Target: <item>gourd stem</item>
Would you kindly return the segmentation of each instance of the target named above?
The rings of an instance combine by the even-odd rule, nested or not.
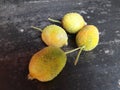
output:
[[[42,32],[42,29],[39,28],[34,26],[31,26],[31,28],[38,30],[41,32]]]
[[[84,47],[85,46],[81,47],[75,60],[74,65],[76,65],[78,63],[79,57],[81,53],[84,48]]]
[[[48,18],[49,21],[54,22],[61,24],[61,21],[50,18]]]
[[[80,49],[80,47],[73,49],[69,51],[66,51],[65,54],[67,54],[71,53]]]

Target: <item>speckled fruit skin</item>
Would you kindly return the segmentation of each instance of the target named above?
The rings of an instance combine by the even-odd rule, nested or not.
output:
[[[83,18],[79,13],[68,13],[66,14],[65,14],[62,20],[62,24],[65,30],[68,32],[73,34],[78,32],[86,23]]]
[[[34,54],[29,64],[29,71],[28,78],[31,79],[36,79],[42,82],[46,82],[51,80],[55,78],[62,70],[64,67],[66,63],[67,58],[66,55],[63,50],[57,47],[49,46],[47,47],[46,47]]]
[[[50,26],[46,26],[43,30],[42,33],[41,37],[42,35],[42,39],[45,43],[46,44],[52,46],[61,47],[68,44],[68,38],[67,34],[64,29],[59,26],[55,25],[48,25]]]
[[[84,26],[77,34],[76,37],[76,42],[79,47],[85,46],[86,47],[82,50],[86,51],[89,51],[93,49],[98,45],[99,39],[99,32],[96,26],[92,25],[88,25]]]

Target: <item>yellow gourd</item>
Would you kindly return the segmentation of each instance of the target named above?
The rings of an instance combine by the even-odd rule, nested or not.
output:
[[[68,45],[68,38],[67,34],[64,29],[59,26],[55,25],[50,25],[46,26],[43,30],[40,30],[41,29],[33,26],[31,27],[38,30],[39,30],[42,32],[41,36],[44,43],[48,45],[48,46],[52,46],[61,47],[65,45]]]
[[[72,13],[68,13],[63,16],[62,21],[56,20],[49,18],[47,19],[53,22],[56,22],[62,24],[63,28],[69,33],[74,34],[78,32],[82,27],[86,25],[86,23],[84,19],[79,13],[73,12]]]
[[[66,63],[67,58],[66,55],[63,50],[57,47],[50,46],[45,48],[44,48],[33,55],[31,60],[29,64],[29,71],[28,78],[31,79],[36,79],[43,82],[49,81],[55,78],[61,71],[64,67]]]
[[[66,54],[68,54],[80,49],[81,48],[76,48],[72,50],[65,52],[61,49],[62,48],[51,46],[47,46],[49,47],[46,47],[34,54],[31,59],[29,65],[29,70],[28,79],[33,80],[31,79],[36,79],[42,82],[45,82],[53,80],[57,75],[61,72],[65,65],[67,60],[67,58]]]
[[[87,25],[85,26],[77,33],[76,38],[76,43],[78,47],[82,47],[81,48],[77,57],[77,61],[76,59],[75,64],[76,65],[78,61],[78,58],[82,50],[85,51],[90,51],[94,49],[98,44],[99,40],[99,32],[97,27],[93,25]]]

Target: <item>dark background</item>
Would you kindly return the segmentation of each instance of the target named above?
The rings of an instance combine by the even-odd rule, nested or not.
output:
[[[0,0],[0,90],[120,90],[120,0],[35,0]],[[46,46],[43,42],[40,37],[40,32],[36,30],[31,29],[30,26],[32,25],[44,28],[46,25],[53,24],[46,19],[50,17],[56,19],[61,20],[62,16],[68,12],[77,12],[81,14],[85,19],[88,24],[92,24],[96,25],[99,29],[100,33],[100,42],[98,46],[93,50],[89,52],[82,52],[80,59],[79,57],[79,62],[76,66],[72,65],[77,54],[77,52],[72,53],[68,55],[68,60],[66,65],[62,72],[55,79],[51,81],[46,83],[42,83],[36,80],[31,81],[27,79],[28,70],[28,66],[31,56],[36,52]],[[68,34],[69,40],[69,46],[61,48],[66,51],[71,49],[76,48],[75,39],[74,41],[75,35]]]

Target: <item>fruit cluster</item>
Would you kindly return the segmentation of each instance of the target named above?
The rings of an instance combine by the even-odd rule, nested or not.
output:
[[[47,26],[42,30],[39,28],[32,26],[32,28],[40,30],[42,34],[41,33],[41,37],[45,44],[48,45],[48,46],[39,51],[33,55],[30,61],[29,66],[29,71],[28,78],[31,79],[36,79],[43,82],[49,81],[53,79],[61,72],[65,65],[67,60],[67,58],[66,54],[73,52],[77,50],[79,50],[79,51],[74,64],[76,65],[78,61],[81,51],[90,51],[94,49],[98,44],[99,40],[99,32],[96,26],[92,25],[87,25],[87,24],[82,16],[78,13],[68,13],[63,16],[62,21],[60,21],[49,18],[47,19],[53,22],[60,23],[63,27],[63,28],[57,25],[51,25]],[[67,33],[74,34],[76,34],[76,43],[78,47],[72,50],[65,52],[59,47],[61,47],[65,45],[68,45],[68,38]]]

